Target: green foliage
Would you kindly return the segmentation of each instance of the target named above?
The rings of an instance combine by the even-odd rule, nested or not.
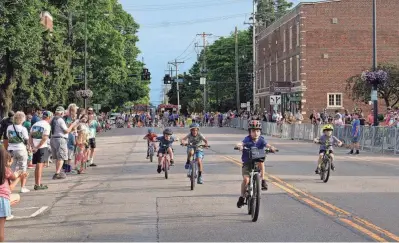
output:
[[[271,25],[274,21],[285,15],[291,8],[293,5],[293,3],[289,1],[285,0],[258,0],[257,7],[257,13],[256,17],[258,22],[260,22],[263,26],[267,27]]]
[[[390,106],[394,106],[399,103],[399,68],[398,64],[382,64],[377,67],[377,70],[385,70],[388,74],[388,81],[385,83],[377,86],[378,94],[379,99],[383,99],[387,107]],[[360,101],[367,103],[371,98],[370,98],[372,87],[365,82],[361,78],[361,74],[350,77],[347,81],[346,91],[349,91],[352,99]]]
[[[6,0],[0,8],[0,113],[12,108],[21,109],[32,106],[47,108],[52,108],[58,105],[65,105],[69,102],[75,102],[82,106],[83,102],[75,97],[75,90],[84,89],[85,22],[87,18],[87,74],[88,87],[94,94],[90,101],[106,107],[122,106],[126,101],[147,101],[149,97],[149,90],[148,83],[128,76],[130,74],[139,74],[143,65],[137,58],[139,51],[136,45],[138,40],[137,33],[139,27],[131,15],[124,11],[117,0],[94,0],[90,1],[72,0],[65,1],[59,0],[40,1],[42,0],[18,1]],[[49,12],[53,15],[54,23],[54,29],[52,33],[45,31],[40,22],[39,14],[44,10]]]

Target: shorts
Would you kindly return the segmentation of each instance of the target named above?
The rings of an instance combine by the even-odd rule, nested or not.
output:
[[[360,137],[358,136],[356,137],[352,137],[352,138],[351,142],[354,143],[358,143],[360,139]]]
[[[2,218],[7,217],[11,215],[11,207],[10,200],[3,197],[0,197],[0,218]]]
[[[251,163],[243,163],[242,168],[242,176],[250,176],[251,170],[252,172]]]
[[[326,150],[320,150],[319,152],[319,156],[321,154],[325,154],[326,152]],[[333,154],[333,150],[329,150],[329,153],[332,154]]]
[[[169,148],[160,148],[157,153],[158,157],[159,155],[160,154],[166,154],[166,150]],[[174,152],[173,148],[172,147],[172,152]]]
[[[89,141],[89,145],[91,149],[95,149],[96,147],[96,142],[95,138],[90,138]]]
[[[27,170],[27,164],[28,154],[26,150],[17,150],[15,151],[9,151],[11,155],[13,158],[13,163],[11,166],[12,171],[23,170],[25,173]]]
[[[52,157],[54,161],[64,160],[62,161],[68,160],[68,154],[67,139],[63,138],[51,138],[50,142],[52,153]]]
[[[75,156],[75,149],[68,149],[68,160],[74,160]]]
[[[200,150],[197,150],[194,154],[194,160],[195,158],[199,158],[203,159],[204,157],[204,152]],[[193,149],[194,148],[187,147],[187,155],[191,149],[192,151]]]
[[[33,164],[44,163],[48,161],[49,157],[49,151],[47,147],[43,147],[45,148],[41,148],[33,154],[32,162]]]

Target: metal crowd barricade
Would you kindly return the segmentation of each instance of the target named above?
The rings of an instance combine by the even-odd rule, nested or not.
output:
[[[393,127],[383,127],[361,126],[360,131],[360,140],[359,138],[360,149],[374,153],[399,154],[399,128]],[[263,122],[263,134],[268,136],[279,137],[285,139],[290,139],[308,141],[312,141],[313,139],[322,135],[321,129],[322,125],[304,124],[283,124],[267,122]],[[346,144],[351,144],[352,140],[352,129],[351,125],[336,125],[334,128],[334,136],[335,136]],[[232,121],[232,126],[239,129],[247,130],[248,124],[248,119],[234,118]]]

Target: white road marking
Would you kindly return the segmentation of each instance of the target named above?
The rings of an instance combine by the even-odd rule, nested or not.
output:
[[[35,217],[44,212],[48,207],[49,206],[44,206],[40,208],[29,216],[15,216],[14,219],[26,219]],[[39,207],[32,207],[28,209],[38,208]],[[29,208],[25,208],[23,209],[27,209]],[[23,210],[22,208],[21,210]]]

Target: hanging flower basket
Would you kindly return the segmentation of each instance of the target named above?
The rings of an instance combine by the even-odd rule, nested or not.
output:
[[[379,70],[375,71],[364,71],[361,76],[362,80],[365,82],[366,82],[371,85],[377,85],[385,83],[388,79],[388,73],[383,70]]]
[[[80,90],[76,91],[76,97],[79,98],[85,99],[90,98],[93,96],[93,92],[91,90],[87,89],[88,90]]]

